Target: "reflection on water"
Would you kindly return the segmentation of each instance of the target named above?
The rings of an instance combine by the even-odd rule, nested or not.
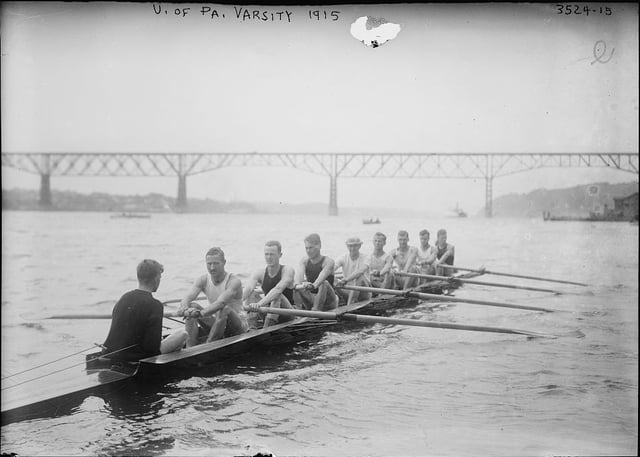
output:
[[[590,283],[591,288],[553,287],[580,295],[552,295],[536,292],[465,286],[456,296],[542,306],[559,310],[550,314],[451,303],[436,307],[432,301],[397,308],[389,314],[405,318],[524,329],[560,335],[556,340],[523,338],[519,336],[394,326],[348,323],[311,333],[303,343],[253,349],[240,357],[148,384],[135,383],[124,393],[89,397],[65,414],[2,427],[2,451],[30,455],[50,455],[53,441],[60,455],[249,455],[250,450],[269,449],[278,455],[466,455],[635,454],[637,443],[638,226],[615,224],[544,223],[536,220],[432,220],[388,218],[374,229],[361,225],[361,218],[311,216],[221,215],[163,215],[125,225],[101,213],[59,214],[4,212],[2,295],[2,354],[3,376],[81,350],[105,339],[110,320],[80,321],[40,320],[39,315],[82,313],[110,313],[116,298],[135,286],[135,265],[142,257],[158,258],[166,268],[157,296],[162,300],[180,298],[204,269],[203,255],[211,245],[223,245],[231,268],[243,278],[261,265],[264,240],[277,237],[284,245],[283,263],[295,266],[304,253],[303,238],[310,232],[321,233],[324,253],[334,257],[345,253],[344,241],[349,235],[365,239],[364,252],[369,252],[372,233],[379,230],[388,234],[387,250],[393,248],[396,230],[407,229],[414,245],[419,230],[446,227],[460,265]],[[48,252],[45,262],[32,251]],[[530,281],[508,280],[515,284],[532,285]],[[504,278],[491,277],[486,281],[507,282]]]

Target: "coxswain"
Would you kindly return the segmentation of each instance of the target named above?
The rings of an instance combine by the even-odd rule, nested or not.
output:
[[[163,266],[155,260],[149,259],[143,259],[137,266],[138,288],[124,294],[113,307],[111,326],[107,337],[103,345],[102,355],[107,358],[122,361],[135,361],[148,357],[180,350],[188,337],[183,328],[163,339],[162,336],[163,304],[151,295],[158,289],[163,271]]]

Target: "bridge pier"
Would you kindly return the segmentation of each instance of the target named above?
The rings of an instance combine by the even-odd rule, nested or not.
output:
[[[50,184],[50,174],[41,174],[39,203],[40,207],[45,208],[52,208],[52,200]]]
[[[488,176],[484,179],[486,180],[485,197],[485,217],[490,218],[492,217],[492,196],[493,176]]]
[[[329,216],[338,216],[337,195],[337,176],[331,175],[330,178],[330,185],[329,208]]]
[[[187,198],[186,175],[178,175],[178,191],[177,195],[176,208],[179,211],[184,211],[187,207]]]

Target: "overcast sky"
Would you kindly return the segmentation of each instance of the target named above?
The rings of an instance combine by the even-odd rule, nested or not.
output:
[[[556,4],[359,5],[326,7],[328,19],[309,18],[309,7],[251,7],[270,20],[242,19],[244,5],[129,3],[2,3],[2,151],[7,152],[632,152],[638,152],[638,9],[636,4],[605,4],[613,13],[560,14]],[[188,196],[227,200],[328,201],[330,179],[288,168],[224,169],[188,178]],[[338,179],[339,206],[371,206],[374,201],[382,207],[410,206],[414,203],[401,197],[419,192],[434,196],[433,206],[452,207],[457,202],[474,213],[484,204],[484,182],[467,180]],[[619,182],[638,180],[636,175],[609,169],[544,169],[495,180],[494,195],[602,181]],[[176,194],[177,179],[149,178],[52,178],[53,190]],[[398,36],[377,48],[366,46],[350,35],[351,24],[364,15],[400,25]],[[39,177],[2,168],[3,188],[39,188]],[[218,17],[200,14],[203,5],[216,10]],[[175,8],[191,8],[185,14],[175,15]]]

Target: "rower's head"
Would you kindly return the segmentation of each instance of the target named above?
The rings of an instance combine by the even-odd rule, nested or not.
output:
[[[207,269],[209,273],[213,276],[217,276],[225,272],[224,268],[226,263],[225,255],[222,249],[218,247],[213,247],[208,250],[205,257]]]
[[[351,237],[346,240],[346,245],[348,250],[351,257],[355,259],[359,256],[359,252],[362,245],[362,242],[359,237]]]
[[[437,233],[437,243],[440,245],[446,243],[447,239],[447,233],[445,229],[439,229]]]
[[[408,246],[409,236],[408,232],[404,230],[400,230],[398,233],[397,237],[398,243],[400,246],[404,247]]]
[[[270,240],[265,243],[264,250],[264,255],[267,266],[271,266],[278,265],[280,259],[282,255],[282,247],[280,242],[275,240]]]
[[[139,263],[137,267],[137,276],[140,286],[150,290],[153,292],[157,291],[160,283],[163,266],[158,262],[152,259],[145,259]]]
[[[304,238],[305,250],[309,258],[316,258],[320,255],[321,243],[320,237],[317,233],[313,233]]]
[[[373,237],[373,242],[374,250],[381,250],[384,246],[386,243],[386,235],[380,232],[376,232]]]
[[[424,229],[419,232],[420,241],[422,246],[424,247],[428,246],[430,237],[430,232],[426,229]]]

